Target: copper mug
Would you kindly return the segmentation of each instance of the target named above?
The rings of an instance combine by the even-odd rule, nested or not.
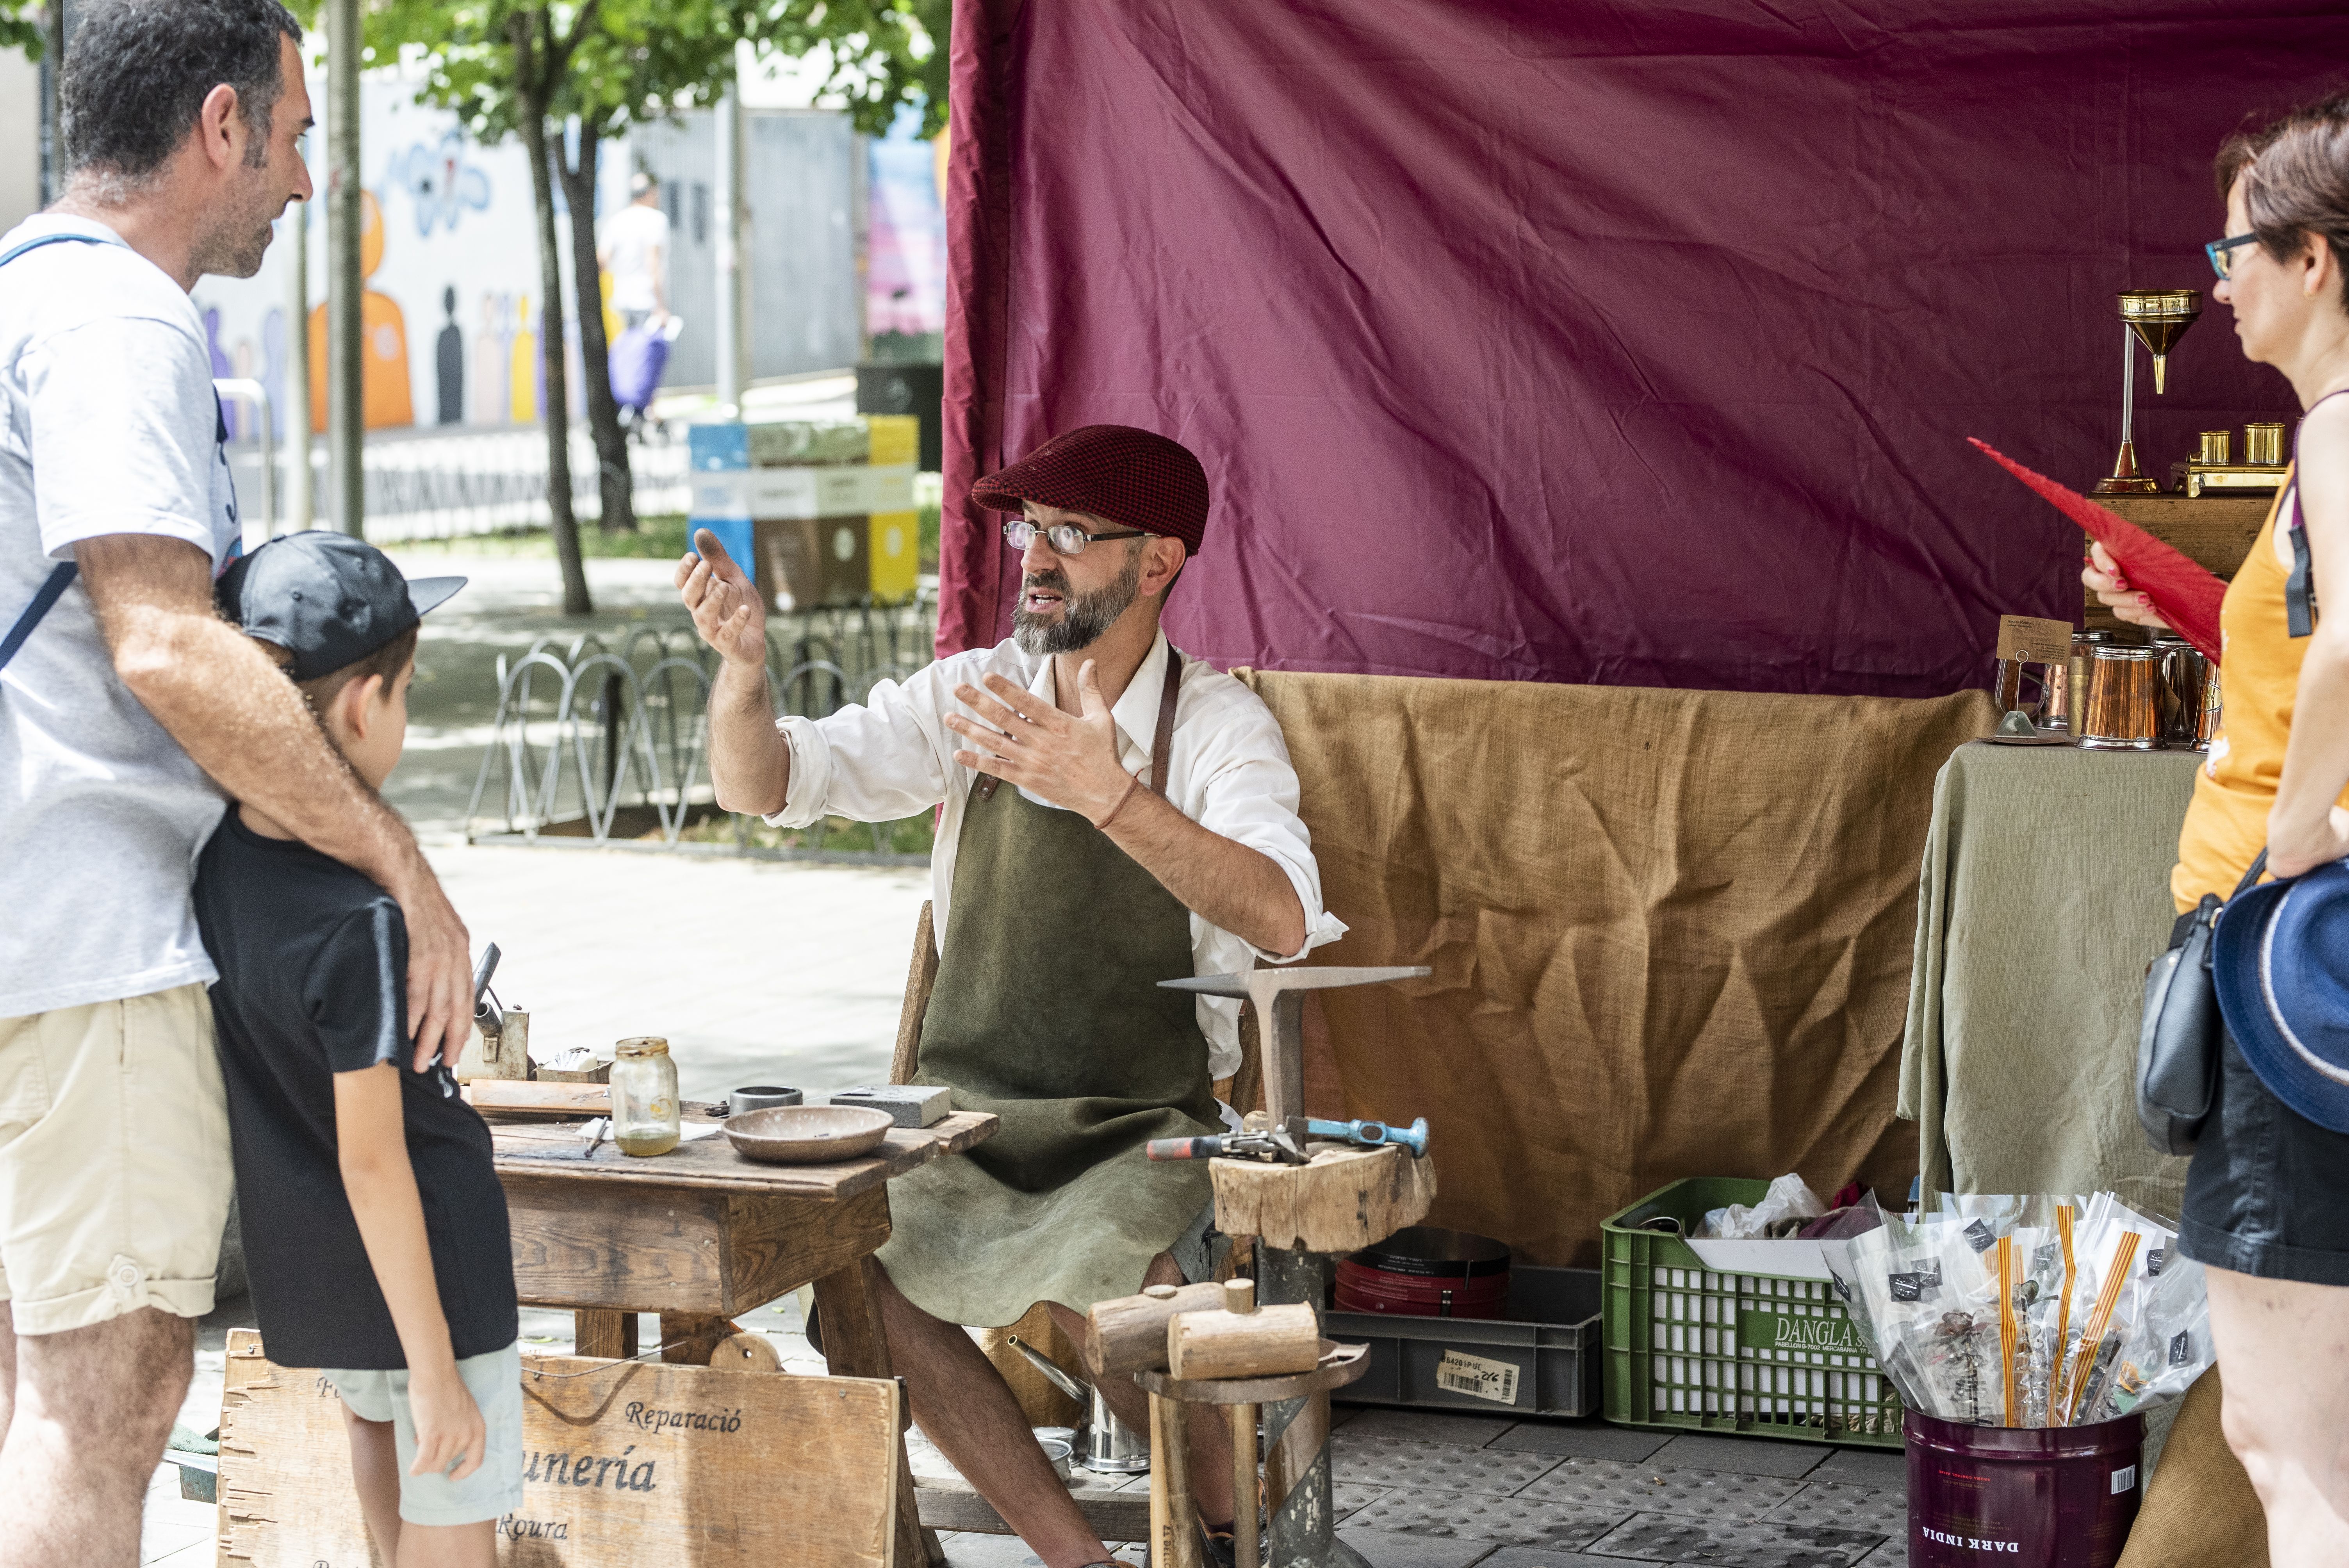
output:
[[[2074,744],[2084,748],[2150,750],[2160,745],[2161,719],[2158,695],[2158,651],[2151,646],[2109,643],[2093,645],[2073,729]]]

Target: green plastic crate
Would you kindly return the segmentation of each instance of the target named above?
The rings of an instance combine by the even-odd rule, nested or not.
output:
[[[1861,1447],[1901,1448],[1903,1405],[1828,1282],[1806,1278],[1714,1273],[1678,1236],[1637,1228],[1660,1214],[1674,1217],[1692,1231],[1710,1209],[1762,1200],[1767,1181],[1697,1177],[1671,1183],[1603,1222],[1604,1416],[1611,1423],[1662,1429],[1719,1431]]]

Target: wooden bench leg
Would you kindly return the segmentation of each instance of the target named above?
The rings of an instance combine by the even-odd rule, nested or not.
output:
[[[636,1313],[610,1310],[581,1309],[574,1312],[574,1354],[580,1357],[616,1359],[631,1358],[638,1355],[638,1324]]]
[[[664,1363],[709,1366],[713,1350],[721,1340],[743,1332],[740,1324],[719,1315],[663,1312],[660,1315],[661,1357]]]
[[[833,1375],[881,1378],[895,1377],[870,1256],[812,1282],[821,1323],[827,1365]],[[897,1520],[893,1560],[898,1568],[935,1568],[945,1561],[942,1550],[936,1550],[936,1535],[922,1529],[903,1435],[898,1443]]]

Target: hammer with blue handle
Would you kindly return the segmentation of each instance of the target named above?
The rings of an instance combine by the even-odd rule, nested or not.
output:
[[[1305,1128],[1310,1137],[1348,1142],[1362,1147],[1374,1148],[1394,1145],[1408,1149],[1414,1160],[1426,1156],[1429,1127],[1424,1118],[1417,1118],[1406,1130],[1381,1121],[1358,1119],[1345,1122],[1309,1119]]]

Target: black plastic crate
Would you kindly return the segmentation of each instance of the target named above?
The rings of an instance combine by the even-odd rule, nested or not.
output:
[[[1333,1311],[1326,1314],[1325,1333],[1335,1341],[1370,1343],[1370,1368],[1361,1379],[1332,1395],[1338,1401],[1569,1418],[1595,1414],[1601,1406],[1601,1276],[1599,1271],[1513,1265],[1506,1317],[1482,1320]]]

